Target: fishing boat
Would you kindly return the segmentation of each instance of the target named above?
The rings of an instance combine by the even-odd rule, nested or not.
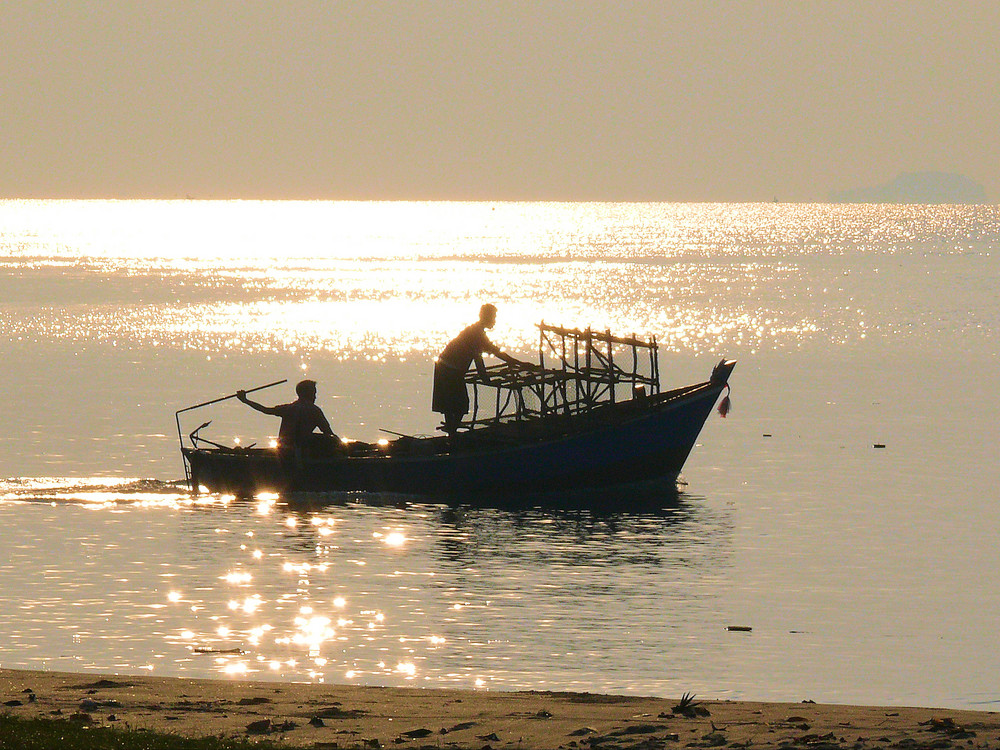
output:
[[[373,443],[336,441],[317,433],[293,455],[268,448],[225,446],[200,436],[207,422],[189,434],[190,445],[184,445],[180,415],[233,396],[227,396],[180,410],[175,414],[187,480],[192,490],[248,496],[261,492],[364,492],[427,496],[491,497],[612,487],[648,482],[675,482],[709,415],[728,385],[735,362],[722,359],[704,382],[661,392],[656,341],[544,324],[540,328],[539,363],[528,368],[501,364],[467,374],[466,381],[472,391],[471,416],[453,436],[410,436],[385,430],[394,437]],[[719,406],[723,415],[728,395]]]

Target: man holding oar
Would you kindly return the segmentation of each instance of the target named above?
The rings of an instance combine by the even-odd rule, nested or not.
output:
[[[296,385],[297,400],[290,403],[269,407],[248,399],[245,391],[241,390],[236,393],[237,399],[261,413],[281,417],[278,436],[278,453],[300,457],[302,448],[312,434],[317,428],[324,434],[335,440],[335,446],[340,444],[339,438],[333,431],[321,408],[316,405],[317,385],[314,380],[303,380]]]

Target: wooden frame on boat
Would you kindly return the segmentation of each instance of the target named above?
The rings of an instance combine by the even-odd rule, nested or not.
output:
[[[543,322],[536,324],[539,330],[538,367],[528,370],[504,363],[486,367],[486,378],[475,368],[466,373],[466,381],[473,388],[472,417],[464,424],[471,429],[509,421],[522,421],[558,414],[570,415],[588,412],[601,405],[634,398],[638,394],[655,395],[660,390],[657,342],[654,338],[647,342],[635,337],[618,337],[612,333],[550,325]],[[547,367],[546,354],[554,355],[554,363]],[[486,399],[492,390],[493,399]]]

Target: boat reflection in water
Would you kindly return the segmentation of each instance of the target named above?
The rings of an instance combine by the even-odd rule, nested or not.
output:
[[[290,492],[283,495],[285,504],[289,507],[305,510],[321,510],[330,506],[360,504],[375,507],[392,507],[400,509],[437,505],[450,510],[456,517],[471,509],[478,508],[515,512],[533,510],[560,511],[589,510],[594,517],[628,516],[645,513],[666,514],[681,507],[683,494],[678,486],[679,480],[671,477],[629,483],[537,491],[470,490],[441,493],[424,498],[404,493],[378,492]]]

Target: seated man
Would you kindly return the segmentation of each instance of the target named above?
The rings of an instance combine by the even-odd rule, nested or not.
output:
[[[272,407],[268,407],[248,399],[245,391],[237,391],[236,395],[239,400],[260,412],[281,418],[278,436],[278,453],[287,456],[294,455],[298,461],[310,434],[317,428],[324,434],[339,442],[322,410],[315,403],[317,392],[317,383],[312,380],[303,380],[296,385],[297,401]]]
[[[484,304],[480,309],[479,320],[466,328],[446,346],[435,362],[432,402],[432,410],[444,414],[444,430],[450,437],[455,434],[464,416],[469,410],[469,399],[464,377],[473,361],[485,381],[486,375],[482,354],[489,353],[510,364],[528,368],[532,366],[504,353],[489,340],[485,331],[494,327],[496,320],[497,308],[491,304]]]

